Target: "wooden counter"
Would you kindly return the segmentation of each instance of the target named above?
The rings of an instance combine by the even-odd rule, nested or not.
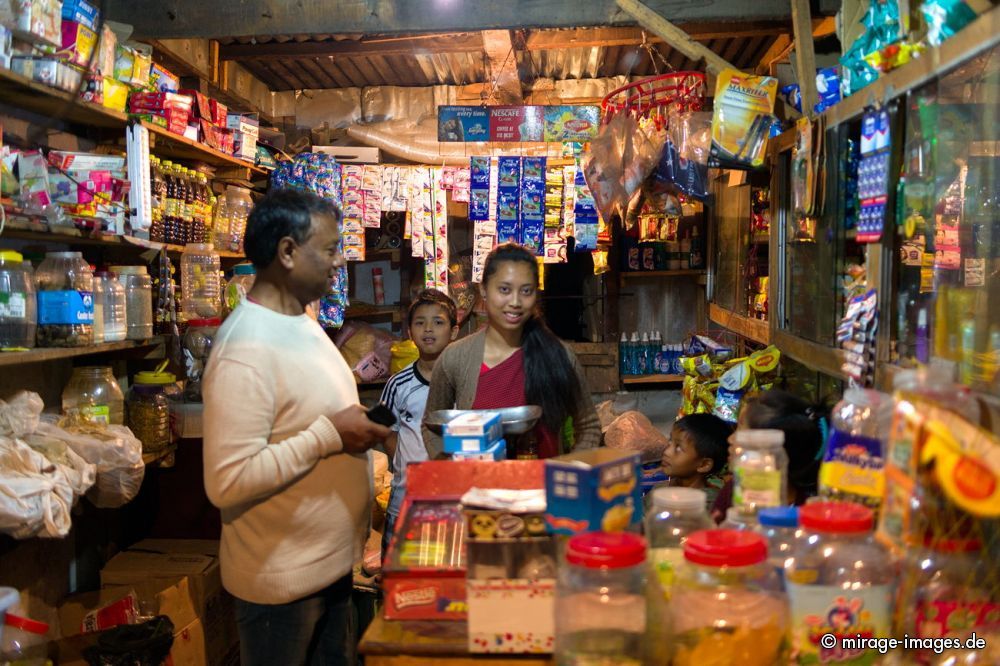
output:
[[[550,655],[471,655],[467,649],[467,625],[463,622],[427,621],[387,621],[379,614],[369,626],[360,643],[359,650],[364,655],[366,666],[474,666],[482,664],[492,666],[549,666],[554,663]]]

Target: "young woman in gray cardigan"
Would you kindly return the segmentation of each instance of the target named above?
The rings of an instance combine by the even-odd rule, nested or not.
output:
[[[534,253],[519,244],[505,244],[496,247],[486,260],[482,288],[488,322],[484,329],[448,346],[438,360],[433,371],[425,414],[444,409],[495,409],[528,405],[541,405],[544,414],[535,430],[539,457],[552,457],[575,449],[595,448],[600,444],[601,428],[582,370],[574,354],[547,327],[536,311],[540,271]],[[425,425],[421,431],[431,460],[442,453],[442,437],[431,432]]]

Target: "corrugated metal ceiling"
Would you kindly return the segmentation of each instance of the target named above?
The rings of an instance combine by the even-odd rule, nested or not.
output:
[[[463,85],[485,82],[488,75],[488,59],[473,33],[461,33],[450,43],[447,36],[428,35],[402,39],[370,37],[317,35],[267,36],[221,40],[221,57],[235,59],[275,91],[303,89],[393,85],[400,86]],[[631,30],[634,35],[642,34],[636,29],[618,29],[609,45],[596,45],[593,32],[583,46],[571,47],[576,39],[563,37],[571,31],[532,31],[520,44],[516,38],[512,47],[522,84],[527,85],[538,78],[579,79],[618,76],[647,76],[665,72],[692,68],[694,64],[681,53],[662,42],[623,38],[629,35],[622,30]],[[724,37],[725,31],[712,33],[713,37],[700,40],[713,51],[742,69],[753,69],[772,45],[784,32],[780,29],[751,31],[746,36]],[[552,42],[570,48],[543,48]]]

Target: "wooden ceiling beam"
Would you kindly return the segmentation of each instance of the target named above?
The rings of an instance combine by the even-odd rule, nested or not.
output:
[[[523,93],[517,67],[517,59],[510,30],[491,30],[482,32],[483,46],[487,57],[488,69],[486,79],[492,83],[493,98],[487,103],[500,104],[523,104]]]
[[[660,37],[674,48],[682,52],[694,61],[705,61],[706,71],[716,74],[727,68],[734,68],[734,66],[704,45],[695,40],[683,30],[638,0],[616,0],[617,4],[640,24]]]
[[[643,29],[638,27],[601,27],[597,28],[582,28],[567,30],[536,30],[529,33],[526,39],[526,50],[532,51],[574,48],[625,46],[638,45],[643,42]],[[792,24],[788,21],[752,21],[740,22],[685,23],[678,25],[696,41],[707,41],[715,39],[772,36],[778,33],[792,33]],[[651,44],[664,43],[663,39],[646,31],[646,42]]]

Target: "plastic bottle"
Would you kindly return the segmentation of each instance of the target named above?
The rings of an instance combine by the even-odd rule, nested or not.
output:
[[[628,355],[629,343],[627,334],[623,331],[620,339],[618,348],[619,354],[619,374],[625,376],[632,374],[629,372]]]
[[[176,244],[178,211],[177,184],[173,163],[165,160],[162,164],[162,170],[165,183],[165,201],[163,215],[163,235],[162,242],[170,244]]]
[[[741,507],[736,506],[732,506],[727,509],[725,518],[719,526],[722,529],[728,529],[741,530],[754,529],[756,522],[755,517],[751,514],[745,513]]]
[[[636,375],[640,374],[639,371],[638,354],[640,341],[639,340],[638,332],[634,331],[631,336],[629,346],[629,375]]]
[[[976,336],[976,324],[975,319],[971,316],[966,316],[962,321],[960,329],[961,346],[960,357],[960,382],[968,386],[972,386],[975,382],[977,377],[975,360],[976,354],[975,344]]]
[[[780,430],[766,430],[740,429],[729,438],[731,452],[730,467],[733,473],[733,507],[742,507],[744,513],[755,514],[758,508],[787,505],[788,456],[784,448],[784,432]]]
[[[641,344],[638,356],[638,374],[644,375],[649,373],[649,352],[650,344],[648,332],[644,332],[642,335]]]
[[[181,308],[185,319],[201,319],[219,316],[221,301],[221,288],[219,276],[220,257],[211,244],[187,244],[181,258],[181,271],[182,293]]]
[[[783,582],[786,559],[792,557],[798,540],[802,538],[804,533],[799,527],[798,508],[793,506],[786,507],[772,507],[761,509],[757,514],[758,525],[754,528],[768,540],[768,559]]]
[[[0,348],[31,348],[35,346],[37,322],[37,300],[34,271],[30,262],[26,262],[20,253],[10,250],[0,250]]]
[[[98,271],[94,277],[94,343],[125,341],[127,334],[126,305],[126,292],[115,274],[107,271]]]
[[[234,267],[234,274],[231,280],[227,284],[225,289],[224,306],[225,315],[231,312],[244,300],[254,284],[256,272],[252,264],[248,263],[243,263]]]
[[[873,390],[849,387],[831,414],[831,430],[819,476],[819,495],[825,499],[858,502],[877,512],[880,508],[885,486],[884,459],[888,435],[892,421],[892,400],[890,396]]]

